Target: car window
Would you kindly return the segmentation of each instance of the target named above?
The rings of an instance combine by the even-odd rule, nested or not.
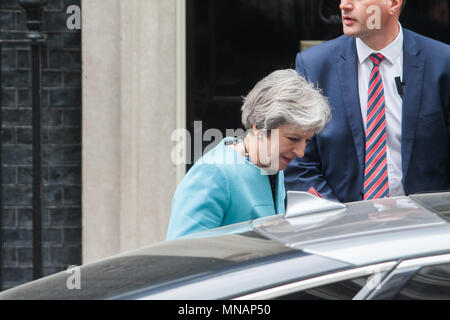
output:
[[[67,286],[67,280],[71,275],[64,271],[34,283],[29,283],[1,294],[0,298],[11,299],[80,299],[84,300],[93,299],[109,299],[135,292],[197,277],[210,275],[221,271],[267,260],[280,259],[286,256],[303,256],[308,255],[301,252],[251,233],[240,235],[228,235],[205,239],[188,239],[163,242],[84,265],[79,268],[82,290],[69,290]]]
[[[278,297],[274,300],[351,300],[367,283],[369,276],[352,279],[332,283],[317,287],[301,291],[296,292]]]
[[[428,194],[410,195],[409,197],[423,206],[428,209],[436,212],[445,218],[450,222],[450,193],[448,192],[446,193],[434,193]]]
[[[442,264],[440,265],[428,266],[419,270],[405,285],[394,298],[397,300],[408,300],[412,299],[417,300],[450,300],[450,264]]]

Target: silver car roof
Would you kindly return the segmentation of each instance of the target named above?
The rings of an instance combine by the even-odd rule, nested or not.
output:
[[[310,205],[305,214],[300,211],[297,215],[291,211],[284,217],[269,220],[262,223],[255,222],[253,229],[259,234],[282,243],[290,247],[357,265],[376,263],[389,260],[450,251],[450,225],[446,219],[429,207],[424,207],[421,198],[407,197],[396,197],[367,201],[363,201],[334,206],[330,205],[325,211],[316,209],[312,211]],[[437,203],[445,209],[450,207],[450,193],[442,193],[424,197],[431,203]]]

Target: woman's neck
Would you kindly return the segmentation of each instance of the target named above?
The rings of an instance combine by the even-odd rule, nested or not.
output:
[[[242,139],[233,145],[233,148],[240,154],[245,158],[248,156],[247,146],[249,145],[248,135],[243,139]]]

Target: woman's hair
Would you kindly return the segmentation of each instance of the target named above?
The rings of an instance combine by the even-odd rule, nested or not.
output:
[[[307,81],[294,70],[288,69],[275,71],[257,83],[256,85],[244,99],[244,103],[242,107],[242,123],[246,129],[252,128],[253,123],[258,129],[270,131],[284,125],[293,125],[298,126],[300,130],[309,131],[313,130],[316,134],[322,130],[331,117],[330,109],[326,98],[322,95],[320,90]]]

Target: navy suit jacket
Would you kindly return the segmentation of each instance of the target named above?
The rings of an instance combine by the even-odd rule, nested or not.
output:
[[[358,201],[362,199],[365,159],[365,137],[358,90],[358,72],[356,43],[355,39],[345,35],[299,53],[296,60],[296,70],[310,81],[317,83],[329,101],[332,112],[332,119],[325,129],[308,144],[304,158],[293,160],[285,171],[286,190],[306,191],[312,186],[327,198],[344,202]],[[401,152],[402,156],[403,184],[406,195],[420,192],[446,190],[450,189],[450,69],[450,46],[404,29],[404,60],[402,81],[406,83],[403,92]]]

